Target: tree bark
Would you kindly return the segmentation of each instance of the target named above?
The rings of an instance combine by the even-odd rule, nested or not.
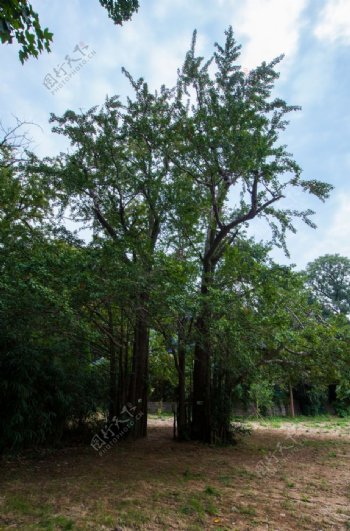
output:
[[[118,353],[118,412],[120,412],[126,402],[126,374],[125,359],[124,352],[127,351],[127,347],[126,340],[124,332],[124,326],[123,313],[121,310],[120,321],[120,331],[119,335],[120,343],[120,347]]]
[[[295,417],[294,397],[293,393],[293,389],[291,383],[289,383],[289,387],[290,401],[290,413],[292,417]]]
[[[118,408],[117,381],[117,359],[116,348],[114,340],[114,325],[112,308],[109,304],[107,308],[108,316],[109,338],[109,354],[110,360],[109,383],[109,418],[110,420],[119,413]]]
[[[207,303],[208,289],[210,285],[212,277],[212,271],[209,264],[205,264],[201,287],[202,307],[199,315],[195,323],[195,331],[197,336],[194,354],[193,385],[193,393],[192,414],[191,435],[192,439],[207,443],[212,441],[211,395],[211,367],[210,344],[209,332],[210,314],[208,310]]]
[[[129,397],[129,401],[132,407],[137,407],[134,411],[134,423],[132,433],[133,437],[138,438],[147,436],[147,409],[148,381],[149,335],[148,320],[146,316],[146,312],[144,306],[147,302],[147,295],[144,294],[140,297],[141,301],[141,308],[137,313],[137,317],[135,326],[132,371],[130,383]]]
[[[210,358],[208,347],[204,338],[207,333],[205,319],[201,315],[197,320],[195,327],[198,334],[202,336],[195,345],[193,379],[193,393],[192,416],[191,437],[202,442],[210,443],[212,439],[210,381],[211,377]]]
[[[189,437],[186,409],[185,365],[186,357],[185,347],[182,328],[180,323],[178,334],[178,380],[179,384],[178,389],[178,398],[177,421],[177,436],[179,440],[185,440]]]

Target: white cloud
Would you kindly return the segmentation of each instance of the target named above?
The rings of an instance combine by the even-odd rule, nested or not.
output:
[[[270,60],[284,52],[288,61],[296,54],[298,49],[299,35],[303,26],[301,15],[307,4],[308,0],[248,0],[242,3],[242,6],[234,15],[233,27],[238,34],[248,39],[242,50],[242,63],[244,63],[244,67],[251,68],[259,64],[264,60]]]
[[[319,21],[313,33],[321,40],[324,40],[332,42],[340,41],[346,44],[350,44],[350,4],[349,0],[328,0],[321,13]]]
[[[167,19],[169,16],[169,12],[171,12],[176,8],[184,9],[188,8],[188,3],[184,0],[179,0],[175,3],[171,0],[162,0],[161,2],[157,2],[153,7],[153,14],[156,19],[161,20]]]

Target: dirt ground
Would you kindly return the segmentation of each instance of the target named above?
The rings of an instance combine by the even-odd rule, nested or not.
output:
[[[172,420],[151,420],[148,439],[132,442],[119,442],[101,457],[90,447],[64,448],[35,459],[5,460],[0,461],[0,529],[95,530],[231,530],[350,530],[350,426],[328,428],[283,424],[276,429],[255,422],[252,435],[243,437],[235,447],[210,447],[195,443],[178,443],[172,439]]]

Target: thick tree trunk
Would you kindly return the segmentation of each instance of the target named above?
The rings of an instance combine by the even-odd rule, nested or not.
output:
[[[203,272],[201,291],[202,301],[202,308],[195,324],[195,329],[197,337],[194,354],[193,385],[192,421],[191,430],[191,438],[205,443],[222,442],[227,443],[230,439],[230,415],[229,406],[226,402],[226,393],[219,387],[225,384],[225,369],[224,367],[220,378],[213,382],[213,376],[218,376],[218,374],[213,375],[210,331],[211,311],[208,305],[208,295],[210,287],[213,282],[213,276],[215,268],[215,264],[208,262],[203,265],[204,274]],[[210,234],[207,239],[210,241]],[[221,368],[216,367],[216,371]]]
[[[178,398],[177,421],[177,436],[179,440],[185,440],[189,437],[188,422],[186,408],[185,363],[186,359],[185,354],[185,346],[183,338],[183,334],[180,325],[178,335],[178,379],[179,383],[178,390]]]
[[[108,313],[109,340],[109,358],[110,363],[109,378],[109,418],[110,420],[119,413],[118,408],[117,381],[117,357],[116,348],[114,340],[114,325],[112,309],[110,304],[107,309]]]
[[[193,389],[192,419],[191,434],[192,438],[206,443],[210,443],[212,439],[211,403],[210,381],[211,379],[211,362],[207,342],[204,340],[207,335],[207,324],[202,315],[197,319],[196,326],[196,331],[201,336],[197,341],[194,354]]]
[[[120,331],[119,336],[120,344],[118,360],[118,412],[120,412],[126,402],[126,368],[125,364],[127,360],[127,357],[125,357],[124,352],[127,351],[128,346],[126,342],[128,338],[125,338],[124,327],[123,312],[121,312],[120,325]]]
[[[137,418],[135,424],[134,437],[145,437],[147,434],[147,419],[148,397],[148,374],[149,340],[149,332],[147,324],[143,321],[140,321],[138,325],[138,330],[136,342],[138,357],[138,369],[136,373],[136,401],[135,405],[137,406],[136,413]]]
[[[193,393],[192,414],[191,435],[192,439],[208,443],[212,441],[211,395],[211,367],[210,344],[209,331],[210,313],[207,307],[208,290],[212,279],[212,271],[210,265],[204,265],[204,270],[201,289],[202,303],[202,307],[199,315],[195,323],[196,341],[194,356],[193,383]]]
[[[142,303],[142,308],[138,313],[135,326],[132,373],[130,381],[129,402],[131,406],[137,408],[133,410],[134,418],[134,422],[132,434],[136,439],[147,435],[147,407],[148,385],[148,369],[149,347],[149,329],[145,310],[143,306],[147,300],[147,296],[145,295],[141,297]]]

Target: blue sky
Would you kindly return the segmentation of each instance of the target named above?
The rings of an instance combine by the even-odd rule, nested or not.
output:
[[[305,178],[317,178],[333,184],[336,188],[325,205],[301,193],[290,198],[291,205],[317,210],[314,220],[319,227],[315,230],[298,224],[298,233],[287,238],[292,260],[287,260],[279,250],[273,256],[282,263],[295,263],[299,269],[318,256],[328,253],[338,253],[350,257],[350,240],[348,233],[350,214],[350,95],[350,0],[140,0],[141,8],[131,21],[120,27],[114,26],[97,0],[33,0],[32,4],[39,14],[42,23],[55,34],[51,54],[42,54],[38,60],[30,59],[23,67],[18,60],[16,46],[0,46],[1,75],[0,92],[0,118],[5,125],[14,124],[14,117],[41,125],[30,129],[34,150],[40,155],[52,155],[65,148],[64,139],[50,133],[49,112],[60,114],[69,108],[77,111],[102,104],[106,95],[118,94],[123,97],[130,93],[129,85],[121,71],[122,65],[136,77],[143,76],[154,90],[163,83],[170,85],[175,81],[177,68],[182,64],[194,28],[198,29],[198,51],[204,55],[210,55],[214,41],[222,42],[225,28],[231,23],[237,39],[243,46],[241,60],[242,67],[249,69],[282,53],[286,55],[276,90],[277,94],[291,104],[301,105],[303,109],[291,117],[291,123],[283,139],[303,169]],[[96,53],[53,95],[43,84],[44,77],[64,63],[67,55],[77,60],[74,64],[80,64],[80,52],[73,52],[76,45],[82,42],[89,46],[82,51],[87,54],[92,50]],[[265,227],[257,222],[250,230],[257,240],[270,238]]]

